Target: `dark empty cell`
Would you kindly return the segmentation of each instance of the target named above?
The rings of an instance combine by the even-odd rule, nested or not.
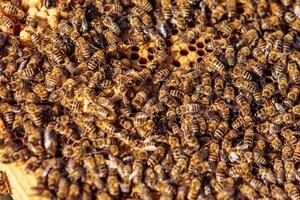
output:
[[[166,43],[167,47],[171,47],[173,44],[171,40],[166,40]]]
[[[172,29],[172,34],[175,35],[179,32],[178,31],[177,29]]]
[[[139,58],[139,54],[135,53],[132,53],[130,57],[132,61],[133,60],[138,60]]]
[[[175,67],[180,67],[181,63],[177,60],[175,60],[174,59],[173,64]]]
[[[155,53],[156,50],[154,49],[156,48],[150,47],[146,49],[148,50],[147,51],[152,54]]]
[[[130,49],[133,51],[139,51],[139,47],[135,46],[134,46]]]
[[[200,42],[197,42],[196,46],[199,48],[204,48],[204,46],[205,46],[203,42],[199,41]]]
[[[195,63],[194,62],[190,62],[189,65],[192,69],[193,68]]]
[[[147,58],[142,57],[139,59],[139,63],[142,64],[146,64],[147,62]]]
[[[24,137],[24,133],[21,131],[17,131],[14,133],[15,137],[20,138]]]
[[[272,75],[272,71],[270,70],[265,70],[265,75],[267,76],[271,76]]]
[[[198,58],[197,59],[197,63],[200,63],[202,60],[202,58],[200,57]]]
[[[153,55],[149,55],[147,56],[148,60],[153,60],[154,59]]]
[[[190,44],[195,44],[196,42],[195,38],[194,40],[193,38],[190,42],[189,40]]]
[[[191,45],[188,47],[190,51],[196,51],[196,47],[192,45]]]
[[[199,56],[204,56],[205,55],[205,51],[201,50],[198,50],[197,53]]]
[[[208,43],[211,41],[210,39],[206,38],[204,42],[207,44]]]
[[[242,7],[238,7],[237,9],[237,13],[240,14],[242,14],[244,11]]]
[[[237,12],[238,14],[242,14],[244,11],[243,7],[243,3],[239,2],[238,1],[236,7],[237,5]]]
[[[188,22],[188,27],[191,28],[195,27],[195,23],[191,21],[192,22]]]
[[[189,51],[185,49],[182,49],[180,52],[180,54],[186,56],[184,55],[188,55]]]
[[[266,77],[265,80],[266,84],[271,83],[273,83],[273,81],[270,77]]]

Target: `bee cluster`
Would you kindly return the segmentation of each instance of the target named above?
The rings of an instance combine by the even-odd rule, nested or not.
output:
[[[17,162],[25,164],[27,173],[34,173],[39,183],[33,189],[35,194],[54,199],[108,199],[159,199],[163,200],[234,199],[300,199],[299,183],[300,177],[300,105],[298,100],[300,91],[300,2],[292,0],[259,0],[255,1],[239,0],[155,0],[46,0],[10,1],[0,0],[0,138],[1,160],[5,163]]]

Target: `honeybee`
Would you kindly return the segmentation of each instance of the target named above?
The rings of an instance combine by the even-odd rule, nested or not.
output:
[[[253,57],[261,63],[265,64],[267,61],[266,57],[264,53],[261,49],[257,47],[258,48],[254,48],[252,52]]]
[[[80,194],[80,187],[78,183],[72,183],[69,188],[68,196],[67,196],[66,200],[69,200],[78,198]]]
[[[256,83],[255,82],[244,79],[237,79],[235,83],[236,87],[238,87],[240,89],[244,89],[253,94],[257,92],[258,92],[258,87]]]
[[[8,17],[5,15],[1,13],[0,16],[0,24],[1,22],[0,28],[2,31],[10,35],[12,35],[14,32],[15,25],[13,21]]]
[[[138,92],[132,100],[131,104],[136,108],[141,109],[141,108],[143,105],[144,104],[145,104],[149,97],[150,91],[151,90],[145,89],[147,90],[143,90],[139,92]]]
[[[300,91],[298,87],[291,87],[288,92],[286,98],[284,99],[284,103],[287,107],[292,108],[294,104],[297,100],[299,96]]]
[[[290,128],[285,127],[281,129],[281,135],[285,138],[286,142],[288,142],[294,150],[294,148],[295,148],[298,141],[297,137],[295,136],[295,132],[290,129]]]
[[[258,191],[263,195],[269,196],[270,194],[269,188],[265,185],[264,184],[264,183],[259,180],[255,178],[254,177],[252,174],[246,174],[244,178],[249,184],[252,188]]]
[[[87,64],[88,69],[90,70],[94,70],[103,63],[105,62],[105,53],[101,50],[97,50],[89,60]]]
[[[293,161],[285,160],[284,163],[285,175],[286,181],[291,182],[295,181],[296,179],[296,174],[297,172],[295,167],[295,163]]]
[[[292,81],[290,82],[295,84],[298,85],[300,84],[300,80],[299,75],[300,77],[300,72],[299,72],[297,64],[293,62],[289,62],[287,66],[288,76],[289,74],[289,80]]]
[[[221,74],[223,74],[225,69],[225,68],[224,64],[220,61],[214,56],[210,56],[205,59],[204,60],[206,65],[210,65],[210,67],[211,67],[215,70]]]
[[[210,152],[208,157],[208,161],[212,163],[218,162],[217,161],[219,156],[220,150],[220,149],[219,145],[215,143],[211,143],[210,146]]]
[[[282,188],[275,185],[272,185],[271,188],[271,192],[272,198],[275,198],[277,200],[287,200],[288,198],[285,192]]]
[[[2,10],[6,15],[10,15],[15,17],[20,20],[22,20],[25,16],[25,14],[23,10],[21,10],[21,9],[10,2],[1,2],[1,6]]]
[[[218,140],[222,140],[224,136],[225,136],[227,132],[229,127],[227,122],[220,122],[218,127],[215,131],[214,135]]]
[[[225,57],[227,60],[227,62],[229,66],[233,66],[235,63],[235,51],[234,46],[230,45],[229,44],[226,48],[225,53]]]
[[[1,103],[0,106],[0,110],[3,114],[4,121],[6,122],[9,127],[11,127],[13,124],[15,116],[13,110],[13,108],[9,103],[5,102],[6,103]]]
[[[163,146],[159,146],[152,154],[149,158],[148,157],[147,164],[151,167],[153,167],[158,164],[165,154],[165,148]]]
[[[220,118],[216,116],[214,116],[210,118],[207,123],[207,131],[210,135],[214,135],[213,134],[217,128],[219,124],[220,120]]]
[[[151,200],[152,199],[150,191],[148,187],[143,183],[139,183],[133,188],[133,192],[132,190],[134,197],[135,195],[135,194],[142,199],[149,200]]]
[[[107,29],[108,30],[104,30],[103,33],[104,36],[106,40],[109,44],[113,46],[118,46],[116,45],[120,42],[120,38],[114,34],[114,33]]]
[[[117,177],[115,173],[117,172],[110,172],[115,170],[110,169],[109,174],[107,178],[107,185],[109,194],[113,196],[119,196],[120,191],[118,178]]]
[[[265,85],[264,89],[263,87],[262,96],[265,98],[270,99],[271,97],[275,92],[275,85],[272,83],[268,83],[270,84]]]
[[[300,115],[300,104],[294,106],[289,110],[292,114],[296,115]]]
[[[142,8],[147,12],[150,13],[153,11],[153,6],[151,4],[148,0],[134,0],[133,3]]]
[[[164,69],[162,70],[161,70],[155,73],[154,76],[153,83],[155,84],[159,82],[163,81],[170,75],[170,71],[168,69]]]
[[[277,180],[276,181],[276,177],[273,171],[272,170],[262,166],[260,166],[259,171],[260,172],[258,172],[262,179],[263,180],[269,182],[273,184],[276,184]]]
[[[44,87],[40,84],[35,84],[37,85],[34,85],[32,89],[33,89],[33,92],[37,94],[37,96],[41,98],[41,100],[46,100],[48,98],[48,94]]]
[[[32,104],[27,104],[25,108],[26,112],[28,113],[30,118],[31,118],[35,125],[39,127],[42,126],[43,120],[42,122],[42,117],[41,113],[42,111],[41,107],[36,105],[37,104],[30,103]]]
[[[79,137],[78,136],[76,132],[75,134],[75,131],[67,125],[59,124],[55,124],[54,129],[54,131],[58,132],[59,134],[63,135],[68,139],[72,141],[76,141]]]
[[[235,98],[235,92],[233,87],[229,85],[226,85],[223,92],[223,96],[226,102],[230,104],[234,102]]]
[[[260,28],[264,31],[269,30],[276,30],[276,29],[280,24],[280,20],[277,16],[273,15],[274,16],[270,16],[263,19],[265,20],[262,20],[261,27],[263,28]]]
[[[164,17],[164,19],[168,21],[169,20],[171,19],[172,11],[171,12],[172,6],[171,1],[169,0],[162,0],[161,3],[162,13]]]
[[[49,189],[56,189],[56,188],[58,185],[60,178],[60,174],[61,174],[59,170],[58,169],[54,169],[50,171],[47,178],[48,184]]]
[[[64,33],[66,34],[70,34],[73,30],[74,32],[74,28],[65,20],[60,20],[59,24],[58,25],[58,30],[59,30]]]
[[[300,194],[296,186],[291,182],[285,182],[284,184],[284,188],[290,198],[294,200],[295,198],[295,200],[300,198]]]
[[[196,177],[191,180],[191,184],[189,188],[189,190],[187,194],[187,198],[188,200],[192,200],[196,199],[198,194],[200,191],[202,184],[201,180],[198,178]]]
[[[244,125],[245,121],[245,120],[243,116],[238,116],[233,122],[232,124],[232,128],[237,129]]]
[[[44,139],[44,143],[45,149],[47,153],[54,156],[56,153],[57,149],[56,142],[57,142],[55,134],[52,132],[53,128],[53,125],[52,124],[48,124],[46,128],[45,127]]]
[[[49,56],[49,58],[58,64],[63,64],[65,59],[64,60],[65,56],[59,49],[54,46],[50,44],[47,44],[44,49],[45,51]]]
[[[256,191],[249,186],[245,184],[241,184],[239,187],[240,192],[246,197],[249,199],[254,199],[258,197],[258,195]]]
[[[172,178],[173,179],[177,182],[179,179],[180,174],[183,173],[184,169],[186,168],[188,163],[187,164],[187,159],[183,158],[178,158],[176,163],[172,168],[170,172],[170,174]]]
[[[300,141],[298,141],[295,146],[294,151],[293,158],[296,163],[300,162]]]
[[[224,7],[220,5],[216,6],[212,11],[211,19],[211,23],[214,24],[218,22],[222,17],[225,12]]]
[[[118,23],[115,23],[111,17],[106,15],[104,15],[101,19],[101,20],[105,26],[109,28],[114,34],[119,35],[121,32],[121,30],[117,24]]]
[[[172,185],[165,182],[158,182],[154,185],[154,189],[158,191],[160,193],[165,196],[173,197],[176,193],[176,192],[175,188]]]
[[[285,160],[290,160],[292,158],[293,154],[292,155],[293,151],[290,145],[288,144],[284,144],[282,150],[281,149],[282,153],[282,159]]]
[[[287,77],[285,73],[279,73],[278,78],[278,89],[282,96],[285,96],[288,88],[288,81]]]
[[[239,64],[237,65],[233,68],[233,72],[232,75],[234,78],[238,78],[241,77],[246,80],[252,80],[253,78],[252,79],[252,74],[247,71],[248,70],[243,69],[243,67]]]

